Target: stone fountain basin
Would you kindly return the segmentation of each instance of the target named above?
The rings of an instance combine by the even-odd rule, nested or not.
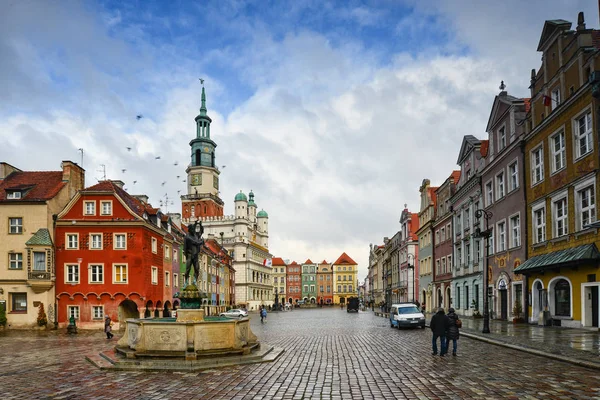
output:
[[[174,318],[154,318],[132,319],[126,320],[126,327],[124,336],[118,341],[117,352],[119,348],[128,358],[144,356],[184,357],[188,360],[197,358],[196,356],[234,353],[249,354],[253,348],[258,347],[258,340],[251,330],[248,318],[237,320],[218,317],[207,317],[201,321],[193,321],[179,322]]]

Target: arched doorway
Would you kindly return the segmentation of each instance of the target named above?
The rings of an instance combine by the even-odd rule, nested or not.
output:
[[[441,288],[438,288],[437,291],[437,307],[443,307],[443,298]]]
[[[144,318],[149,318],[152,316],[153,302],[150,300],[149,299],[146,303],[145,307]]]
[[[290,297],[288,300],[289,305],[290,304],[293,304],[293,299]]]
[[[140,317],[140,315],[137,304],[133,300],[126,299],[121,302],[118,307],[118,319],[120,323],[119,326],[120,329],[124,329],[125,325],[123,322],[130,318],[136,318],[136,319]]]
[[[156,306],[154,312],[154,316],[155,318],[159,318],[160,317],[160,313],[162,310],[162,302],[160,301],[159,300],[156,304]]]
[[[311,305],[312,304],[315,304],[316,302],[316,300],[313,296],[310,300]]]
[[[448,309],[451,305],[450,306],[451,298],[451,290],[450,286],[447,286],[445,291],[446,295],[443,302],[444,304],[444,308]]]
[[[171,317],[171,303],[168,301],[166,301],[163,308],[163,317]]]
[[[500,313],[500,319],[505,321],[508,317],[508,295],[507,284],[506,280],[503,278],[498,281],[498,289]]]
[[[571,317],[571,286],[569,282],[565,279],[562,278],[550,283],[550,288],[552,299],[552,303],[551,303],[553,307],[552,314],[557,316],[566,317]]]
[[[173,306],[173,310],[177,310],[179,307],[179,300],[174,300]]]
[[[537,321],[541,312],[543,311],[543,286],[542,282],[538,280],[534,282],[532,292],[532,320]]]

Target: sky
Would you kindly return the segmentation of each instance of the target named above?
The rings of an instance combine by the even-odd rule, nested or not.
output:
[[[59,170],[62,160],[82,161],[88,187],[105,178],[122,180],[130,194],[148,194],[151,203],[169,212],[182,212],[179,196],[186,193],[185,168],[190,162],[190,141],[195,135],[195,116],[199,113],[202,77],[206,91],[208,114],[212,119],[211,138],[217,143],[216,162],[221,170],[220,187],[226,215],[233,214],[233,198],[238,191],[254,192],[257,205],[269,213],[269,249],[274,256],[297,261],[335,261],[344,251],[359,264],[359,281],[367,276],[369,244],[381,244],[400,229],[399,219],[405,204],[411,212],[419,212],[419,188],[424,178],[437,187],[457,168],[456,161],[464,134],[487,140],[486,125],[494,97],[502,80],[512,96],[528,97],[531,69],[540,67],[541,55],[536,50],[545,19],[564,19],[576,25],[578,12],[584,10],[587,28],[598,28],[598,5],[588,0],[482,1],[478,0],[284,1],[108,1],[1,0],[0,4],[0,160],[24,170]]]

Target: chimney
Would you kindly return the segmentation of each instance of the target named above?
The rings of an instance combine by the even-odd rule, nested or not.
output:
[[[179,213],[167,213],[167,214],[171,219],[174,224],[178,227],[181,228],[181,214]]]
[[[148,201],[149,199],[147,195],[133,195],[133,197],[141,201],[145,204],[148,204]]]
[[[11,173],[16,172],[22,172],[21,170],[7,163],[1,161],[0,166],[0,180],[2,180],[9,176]]]
[[[75,163],[68,160],[66,160],[61,162],[62,173],[63,171],[62,178],[63,182],[68,182],[69,190],[69,197],[71,198],[80,190],[84,189],[85,185],[85,170]]]
[[[111,180],[111,182],[117,186],[122,189],[124,186],[124,182],[120,180]]]
[[[584,13],[583,12],[579,12],[578,17],[577,27],[576,30],[578,31],[585,30],[586,28],[584,17]],[[600,6],[600,1],[599,4]]]

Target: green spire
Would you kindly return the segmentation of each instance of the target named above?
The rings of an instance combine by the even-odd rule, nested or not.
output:
[[[206,116],[207,114],[206,102],[205,89],[203,85],[202,89],[201,102],[200,115],[202,116]]]

